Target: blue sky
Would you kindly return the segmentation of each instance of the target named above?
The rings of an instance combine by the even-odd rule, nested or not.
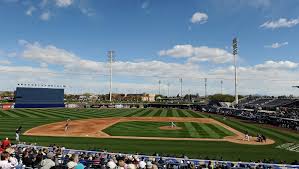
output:
[[[190,0],[183,1],[179,0],[43,0],[39,1],[29,0],[0,0],[0,18],[1,22],[0,43],[0,69],[4,75],[1,80],[6,83],[0,86],[2,90],[11,89],[18,83],[53,83],[70,85],[69,92],[85,91],[106,93],[107,87],[107,77],[102,75],[107,74],[106,54],[108,50],[112,49],[116,51],[114,87],[114,92],[157,92],[157,82],[160,78],[164,84],[163,88],[166,92],[166,83],[172,83],[171,94],[176,95],[178,91],[178,78],[184,78],[185,93],[189,92],[203,94],[203,88],[202,78],[209,78],[209,93],[219,93],[219,81],[224,80],[224,93],[233,93],[232,80],[233,76],[232,69],[231,40],[237,36],[239,40],[239,58],[238,58],[241,94],[256,94],[279,95],[299,94],[299,92],[289,86],[298,84],[298,77],[299,49],[297,45],[299,41],[299,2],[295,0]],[[26,76],[16,70],[35,72],[34,76]],[[67,72],[77,72],[77,75],[63,74]],[[52,72],[55,76],[48,75],[43,72]],[[92,73],[98,73],[90,78]]]

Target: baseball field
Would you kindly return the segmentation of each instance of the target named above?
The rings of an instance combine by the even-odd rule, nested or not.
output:
[[[15,129],[21,125],[23,126],[21,140],[25,142],[36,143],[43,145],[55,144],[77,149],[105,149],[112,152],[134,153],[137,152],[150,155],[154,153],[158,153],[165,156],[179,156],[186,155],[191,158],[210,159],[215,159],[253,161],[268,159],[291,162],[298,159],[299,153],[288,147],[284,147],[284,145],[299,145],[299,134],[297,133],[258,124],[254,124],[230,118],[224,119],[220,116],[194,112],[190,110],[170,109],[15,109],[11,110],[0,110],[0,134],[1,138],[9,137],[14,140],[15,134]],[[255,142],[253,137],[249,142],[243,140],[245,131],[255,137],[258,133],[263,134],[267,137],[267,143],[262,143]],[[71,119],[67,133],[64,129],[66,119]],[[175,126],[171,126],[172,121]]]

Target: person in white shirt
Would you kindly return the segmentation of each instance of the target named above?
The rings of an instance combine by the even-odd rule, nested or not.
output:
[[[50,169],[50,168],[55,166],[55,162],[53,161],[54,155],[54,153],[53,152],[49,152],[47,155],[47,159],[42,160],[41,163],[41,169]]]
[[[0,168],[3,169],[13,169],[15,168],[9,161],[10,156],[8,152],[6,152],[6,151],[1,154]]]

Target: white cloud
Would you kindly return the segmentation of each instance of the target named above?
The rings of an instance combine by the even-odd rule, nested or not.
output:
[[[212,48],[205,46],[194,47],[191,45],[176,45],[171,49],[165,50],[161,50],[159,53],[160,56],[169,56],[177,58],[188,58],[188,62],[199,62],[210,61],[216,63],[224,63],[231,62],[233,59],[233,55],[225,50],[224,49],[216,48]]]
[[[43,12],[40,16],[40,19],[46,21],[50,19],[51,15],[50,11],[45,11],[47,12]]]
[[[205,13],[197,12],[193,14],[191,20],[190,18],[190,22],[194,23],[198,23],[201,24],[206,23],[208,19],[208,15]]]
[[[11,62],[7,60],[0,60],[0,65],[7,65],[11,64]]]
[[[274,49],[282,47],[288,45],[288,42],[279,43],[277,42],[275,43],[274,43],[270,45],[267,45],[264,47],[269,48],[274,48]]]
[[[30,6],[26,12],[26,15],[31,16],[32,16],[32,13],[37,9],[33,6]]]
[[[254,68],[258,70],[262,70],[277,69],[279,70],[284,69],[294,69],[298,67],[298,63],[297,63],[290,61],[281,61],[275,62],[277,61],[273,61],[269,60],[271,61],[266,61],[265,63],[256,65]]]
[[[64,84],[73,88],[67,88],[67,92],[74,92],[78,93],[87,92],[95,92],[107,93],[109,87],[108,78],[109,71],[107,63],[84,59],[73,53],[67,50],[59,48],[53,45],[42,45],[36,42],[32,43],[22,40],[20,44],[24,47],[23,51],[20,56],[24,59],[28,59],[41,64],[37,68],[31,67],[16,67],[12,66],[0,67],[1,82],[7,82],[2,88],[7,88],[21,81],[32,83]],[[113,65],[114,78],[113,79],[113,88],[114,92],[138,93],[145,92],[157,93],[158,89],[158,80],[161,79],[163,84],[171,83],[170,94],[174,95],[178,94],[180,90],[179,77],[183,77],[183,93],[187,93],[189,89],[193,93],[204,94],[204,83],[203,78],[208,77],[208,94],[220,92],[220,79],[224,80],[224,93],[233,93],[233,65],[225,68],[217,67],[213,69],[201,69],[199,64],[187,62],[183,64],[159,61],[155,60],[149,61],[116,61]],[[294,91],[290,86],[297,84],[293,81],[298,79],[299,67],[298,63],[290,61],[271,61],[271,60],[260,64],[238,68],[239,72],[239,90],[241,94],[253,94],[257,93],[262,94],[276,95],[289,94],[299,95],[299,92]],[[59,72],[49,70],[48,64],[54,65],[59,68]],[[195,47],[181,47],[185,50],[187,49],[193,51]],[[272,81],[268,79],[283,79],[280,81]],[[164,90],[164,94],[167,93],[167,86]],[[195,56],[192,52],[188,56]],[[62,66],[62,70],[58,67]],[[181,58],[181,55],[176,56]]]
[[[56,1],[56,5],[59,7],[67,7],[73,4],[74,1],[72,0],[54,0]]]
[[[281,18],[275,21],[267,21],[260,26],[260,27],[268,29],[286,28],[289,28],[297,25],[298,23],[299,25],[299,18],[297,19],[291,19]]]
[[[72,72],[78,72],[82,71],[87,72],[108,73],[107,63],[103,62],[98,62],[90,60],[83,59],[73,53],[63,49],[58,48],[54,45],[50,45],[42,46],[39,42],[32,43],[22,40],[20,40],[24,47],[25,48],[21,55],[23,58],[49,64],[60,65],[64,67],[65,71]],[[168,63],[154,60],[154,61],[131,62],[129,61],[126,62],[120,61],[115,62],[113,65],[116,73],[120,74],[129,75],[152,76],[163,76],[167,75],[172,76],[179,76],[189,74],[191,78],[193,74],[189,72],[199,73],[199,67],[195,65],[188,63],[184,64],[174,63]],[[173,71],[174,68],[177,71]]]

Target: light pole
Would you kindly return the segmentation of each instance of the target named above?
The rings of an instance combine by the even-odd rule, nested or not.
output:
[[[181,77],[180,79],[181,91],[180,92],[182,98],[183,96],[182,87],[183,79]]]
[[[169,91],[170,85],[169,81],[167,85],[168,87],[168,93],[167,97],[169,97]]]
[[[223,95],[223,81],[221,80],[220,84],[221,82],[221,95]]]
[[[159,85],[159,95],[161,95],[161,80],[158,81]]]
[[[234,38],[233,41],[232,45],[233,49],[234,63],[234,70],[235,80],[234,78],[235,82],[235,104],[238,104],[238,97],[237,82],[237,63],[236,59],[238,58],[236,58],[238,54],[238,42],[237,38]]]
[[[115,60],[114,55],[115,52],[111,50],[112,51],[108,51],[108,58],[110,69],[110,83],[109,88],[110,86],[109,95],[109,101],[112,102],[112,64],[114,61]]]
[[[207,78],[204,78],[205,84],[205,98],[207,98]]]

